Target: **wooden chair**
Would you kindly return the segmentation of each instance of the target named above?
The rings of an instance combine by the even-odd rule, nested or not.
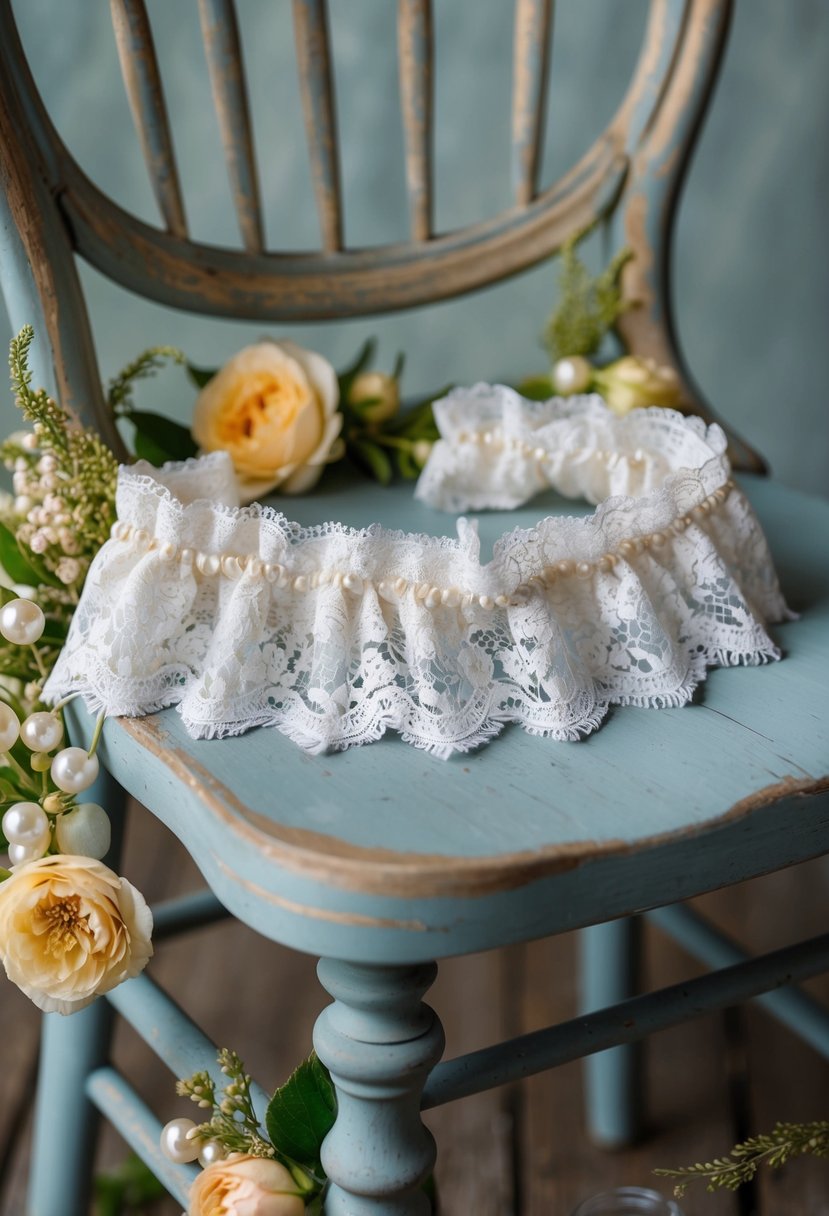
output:
[[[98,797],[113,806],[116,784],[138,798],[186,844],[213,891],[156,910],[157,936],[231,912],[268,937],[321,957],[319,979],[334,999],[317,1023],[314,1042],[336,1081],[340,1112],[323,1154],[331,1180],[327,1216],[422,1216],[429,1207],[419,1187],[436,1153],[419,1111],[593,1052],[590,1080],[593,1132],[607,1143],[624,1143],[636,1129],[631,1045],[656,1029],[764,992],[770,1008],[827,1052],[827,1020],[804,995],[783,987],[829,966],[829,936],[751,960],[676,901],[818,855],[829,848],[829,505],[762,478],[758,459],[735,438],[732,447],[773,549],[787,597],[803,618],[778,631],[787,656],[780,665],[713,672],[695,705],[663,712],[623,710],[581,746],[548,743],[511,728],[492,746],[458,761],[440,763],[395,740],[330,757],[309,757],[273,730],[216,743],[191,741],[174,712],[106,723],[101,754],[111,783]],[[165,226],[154,229],[121,209],[86,177],[54,131],[28,71],[7,0],[0,2],[0,118],[4,182],[3,283],[13,324],[34,323],[43,356],[36,377],[119,445],[106,412],[74,254],[134,292],[182,309],[272,323],[380,313],[467,292],[535,264],[591,222],[608,224],[612,247],[632,247],[623,288],[640,302],[619,325],[629,348],[678,369],[687,406],[708,414],[682,361],[671,321],[669,275],[670,227],[682,177],[714,80],[732,8],[730,0],[654,0],[639,64],[618,113],[582,160],[554,186],[539,192],[537,178],[549,59],[551,0],[516,0],[513,109],[513,207],[483,224],[439,235],[432,230],[432,25],[430,0],[399,0],[399,62],[411,223],[408,243],[362,250],[343,248],[336,124],[325,0],[293,0],[305,116],[323,239],[317,253],[266,252],[246,91],[232,0],[199,0],[206,52],[244,248],[230,251],[189,238],[149,22],[141,0],[111,0],[115,31],[128,93]],[[88,1191],[95,1107],[109,1117],[183,1203],[194,1170],[158,1156],[158,1122],[107,1062],[112,1009],[132,1023],[178,1076],[212,1064],[212,1046],[151,979],[152,970],[71,1019],[46,1017],[29,1216],[80,1216]],[[423,1000],[440,959],[586,926],[585,1005],[596,1013],[441,1064],[442,1028]],[[413,501],[409,485],[390,490],[332,482],[291,506],[302,522],[329,518],[432,530],[435,518]],[[631,996],[636,922],[625,918],[647,910],[702,958],[727,969],[655,994]],[[483,538],[534,519],[531,509],[483,518]],[[70,714],[76,739],[88,739],[90,722],[77,707]]]

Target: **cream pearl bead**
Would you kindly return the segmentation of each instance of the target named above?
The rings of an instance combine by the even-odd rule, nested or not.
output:
[[[33,845],[9,844],[8,851],[9,859],[12,866],[22,865],[32,861],[38,860],[45,855],[49,848],[50,837],[46,836],[43,840]]]
[[[18,645],[31,645],[38,641],[45,629],[45,617],[41,608],[30,600],[22,599],[15,599],[4,605],[0,612],[0,633],[6,640]]]
[[[202,1142],[202,1146],[198,1156],[198,1161],[204,1168],[222,1161],[226,1159],[228,1155],[227,1150],[218,1141],[212,1140],[206,1142]]]
[[[202,1144],[198,1139],[187,1139],[187,1133],[195,1128],[196,1124],[192,1120],[185,1118],[180,1118],[169,1121],[163,1128],[160,1137],[160,1146],[162,1154],[169,1160],[177,1164],[186,1164],[196,1161],[202,1150]]]
[[[0,752],[7,752],[18,739],[20,731],[20,722],[14,711],[4,702],[0,701]]]
[[[56,821],[56,842],[62,853],[84,856],[99,860],[103,859],[109,850],[111,842],[111,826],[109,818],[101,805],[89,802],[80,804],[70,811],[59,816]]]
[[[63,726],[59,717],[55,714],[45,711],[33,713],[24,720],[20,727],[20,736],[24,744],[33,752],[50,752],[59,746],[63,737]]]
[[[2,819],[2,827],[3,833],[9,843],[27,847],[40,845],[45,837],[48,846],[50,830],[47,815],[37,802],[23,801],[15,804],[6,811]]]
[[[591,364],[584,358],[579,355],[558,360],[552,370],[552,381],[557,392],[564,396],[585,391],[589,386],[593,378],[593,370]]]
[[[91,786],[98,776],[99,762],[96,756],[89,756],[84,749],[77,747],[68,747],[59,752],[55,757],[51,766],[51,777],[58,789],[69,794],[77,794]]]

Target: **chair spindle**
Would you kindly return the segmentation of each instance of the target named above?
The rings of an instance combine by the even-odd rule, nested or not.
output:
[[[431,0],[399,0],[398,17],[398,41],[401,99],[406,148],[406,169],[412,238],[416,241],[427,241],[432,233],[433,168],[432,157],[433,93],[433,24]]]
[[[174,236],[187,237],[187,229],[182,196],[161,80],[150,24],[143,0],[110,0],[111,14],[121,68],[130,106],[155,195],[168,231]]]
[[[512,121],[513,181],[516,203],[525,207],[536,197],[541,161],[550,59],[553,0],[516,0],[514,47]]]
[[[294,0],[294,23],[303,107],[324,250],[329,253],[341,250],[343,244],[341,194],[334,85],[326,0]]]
[[[199,0],[199,11],[203,38],[211,85],[238,222],[245,248],[251,252],[262,252],[264,244],[260,191],[256,166],[249,106],[237,17],[233,0]]]

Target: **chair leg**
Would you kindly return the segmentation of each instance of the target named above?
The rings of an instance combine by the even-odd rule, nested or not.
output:
[[[621,1148],[633,1142],[639,1136],[642,1120],[642,1044],[625,1044],[587,1057],[584,1066],[588,1133],[595,1144],[608,1149]],[[586,1013],[624,1000],[636,994],[641,943],[641,917],[632,917],[588,927],[580,933],[582,1010]]]
[[[434,964],[411,966],[373,966],[322,959],[318,971],[321,984],[335,999],[318,1018],[314,1033],[315,1049],[330,1071],[337,1090],[338,1112],[336,1123],[323,1145],[322,1162],[330,1181],[325,1204],[326,1216],[428,1216],[431,1203],[421,1187],[433,1169],[436,1153],[433,1138],[422,1123],[420,1112],[421,1093],[430,1069],[441,1056],[445,1038],[438,1017],[420,1000],[438,972]]]
[[[85,1009],[71,1015],[43,1014],[33,1139],[26,1216],[79,1216],[89,1208],[98,1116],[85,1091],[87,1076],[107,1061],[114,1015],[108,1002],[100,998]],[[113,832],[112,846],[105,862],[117,870],[123,834],[126,795],[107,773],[103,771],[86,797],[104,806],[110,815]]]
[[[86,1080],[91,1071],[105,1063],[108,1054],[112,1011],[107,1001],[100,999],[85,1009],[66,1018],[56,1013],[43,1016],[33,1147],[26,1216],[65,1216],[87,1212],[89,1204],[97,1125],[97,1113],[85,1095]]]

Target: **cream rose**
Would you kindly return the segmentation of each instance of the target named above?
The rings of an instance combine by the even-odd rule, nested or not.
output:
[[[339,390],[335,369],[321,356],[286,340],[256,344],[240,351],[202,388],[195,405],[192,428],[194,439],[204,451],[224,450],[229,453],[236,471],[243,500],[248,502],[278,487],[285,493],[298,494],[315,486],[325,464],[341,455],[342,415],[338,412]]]
[[[593,384],[610,408],[617,414],[624,415],[634,408],[651,406],[672,407],[679,403],[681,394],[678,376],[672,368],[658,365],[654,359],[646,357],[627,356],[594,371]]]
[[[43,1011],[68,1014],[89,1005],[94,998],[141,972],[153,953],[151,942],[152,915],[140,893],[99,861],[81,856],[49,856],[21,865],[0,886],[0,955],[8,977]]]
[[[225,1160],[209,1166],[197,1176],[190,1190],[189,1216],[303,1216],[305,1209],[304,1200],[290,1172],[281,1164],[271,1159],[258,1158],[234,1153]]]

